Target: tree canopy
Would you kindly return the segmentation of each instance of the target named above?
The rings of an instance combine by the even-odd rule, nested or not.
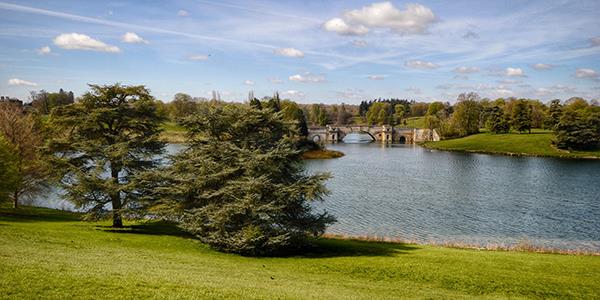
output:
[[[162,121],[156,111],[153,98],[144,86],[124,86],[117,83],[113,85],[90,85],[90,91],[84,94],[77,103],[55,109],[51,117],[51,122],[55,130],[55,137],[50,146],[50,152],[60,154],[56,161],[62,172],[61,182],[67,193],[67,198],[79,207],[87,209],[90,217],[103,216],[109,207],[112,211],[113,227],[122,227],[122,211],[136,206],[140,187],[135,178],[141,171],[151,169],[159,163],[157,155],[163,152],[164,144],[158,138]]]

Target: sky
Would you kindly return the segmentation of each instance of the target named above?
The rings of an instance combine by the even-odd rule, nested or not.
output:
[[[80,95],[88,89],[87,84],[111,84],[116,82],[147,86],[155,97],[169,102],[176,93],[182,92],[197,97],[210,97],[213,90],[219,91],[224,100],[245,101],[250,90],[258,97],[271,96],[276,90],[284,97],[303,103],[358,103],[363,100],[378,98],[397,98],[421,101],[454,101],[459,93],[475,91],[483,97],[529,97],[545,101],[579,96],[588,99],[600,99],[600,1],[459,1],[286,1],[213,1],[209,0],[167,1],[0,1],[0,95],[27,100],[30,90],[57,91],[60,87]]]

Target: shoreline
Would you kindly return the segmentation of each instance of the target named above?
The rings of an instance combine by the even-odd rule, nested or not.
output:
[[[480,244],[447,241],[443,242],[424,242],[412,240],[407,240],[399,238],[393,238],[382,236],[358,236],[338,234],[330,234],[326,233],[320,238],[332,239],[361,241],[379,243],[402,244],[437,247],[455,249],[486,251],[494,251],[509,252],[528,253],[553,254],[579,256],[600,256],[600,250],[564,249],[549,247],[538,246],[525,241],[515,244],[498,244],[494,243]]]
[[[428,144],[429,142],[424,142],[417,144],[426,149],[432,150],[452,152],[460,153],[477,154],[483,154],[504,156],[525,157],[534,157],[549,158],[583,160],[600,160],[600,157],[596,156],[580,156],[567,152],[565,154],[557,155],[546,154],[530,153],[510,152],[500,151],[478,150],[468,149],[452,148],[438,147]]]

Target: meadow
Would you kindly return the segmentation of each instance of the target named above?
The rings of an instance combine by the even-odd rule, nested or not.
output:
[[[600,256],[548,254],[526,252],[473,250],[409,244],[317,238],[313,247],[298,254],[286,257],[247,257],[217,252],[169,224],[158,222],[128,221],[126,228],[117,230],[110,227],[108,222],[84,222],[79,214],[40,208],[25,207],[15,210],[4,206],[0,211],[0,299],[65,298],[128,299],[153,298],[306,299],[473,298],[481,299],[512,298],[600,298]]]

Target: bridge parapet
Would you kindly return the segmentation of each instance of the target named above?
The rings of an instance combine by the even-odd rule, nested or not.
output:
[[[318,142],[330,142],[334,143],[342,141],[345,136],[352,133],[362,133],[370,135],[374,141],[385,143],[399,143],[412,144],[425,141],[437,141],[441,139],[435,130],[397,127],[389,125],[375,126],[356,125],[336,126],[328,125],[325,127],[315,127],[309,128],[309,138]]]

